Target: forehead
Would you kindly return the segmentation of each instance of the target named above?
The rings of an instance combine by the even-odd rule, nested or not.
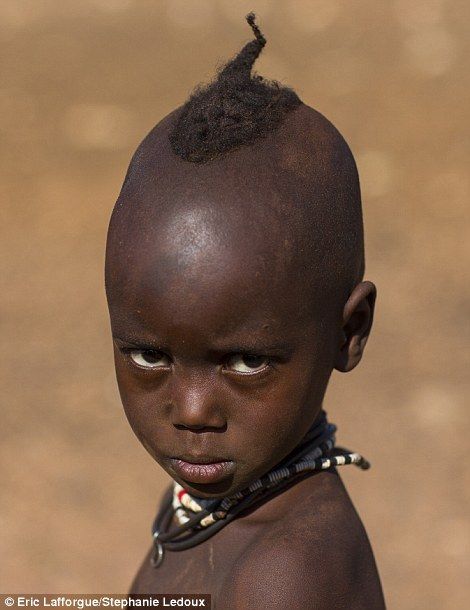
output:
[[[263,223],[255,215],[248,221],[243,217],[246,211],[234,208],[217,212],[212,205],[175,208],[155,225],[143,225],[133,238],[126,241],[119,239],[109,245],[107,261],[107,290],[112,320],[115,325],[148,328],[160,326],[179,328],[205,328],[206,332],[221,333],[242,327],[247,331],[268,325],[270,329],[291,326],[294,320],[300,320],[308,310],[305,292],[305,282],[299,281],[300,267],[287,232],[277,222]]]

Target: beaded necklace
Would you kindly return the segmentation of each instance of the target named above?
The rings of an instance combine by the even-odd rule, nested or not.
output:
[[[303,439],[291,453],[274,468],[242,490],[228,497],[215,499],[195,498],[174,480],[172,493],[166,494],[152,528],[154,549],[150,559],[152,567],[156,568],[160,566],[163,560],[165,550],[180,551],[190,548],[209,538],[229,523],[241,512],[256,503],[266,500],[304,473],[324,470],[341,465],[354,464],[364,470],[370,467],[369,463],[362,455],[335,446],[336,425],[327,422],[326,414],[323,410]],[[174,516],[179,525],[169,530]]]

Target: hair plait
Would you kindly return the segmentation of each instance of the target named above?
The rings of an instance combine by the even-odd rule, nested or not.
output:
[[[256,74],[252,76],[252,67],[267,42],[255,21],[255,15],[251,13],[245,17],[254,34],[255,38],[246,44],[239,53],[220,70],[216,79],[210,84],[197,86],[183,107],[169,137],[173,152],[185,160],[196,163],[203,163],[242,145],[250,144],[276,128],[282,121],[285,115],[299,105],[301,101],[293,90],[274,81],[269,81]]]

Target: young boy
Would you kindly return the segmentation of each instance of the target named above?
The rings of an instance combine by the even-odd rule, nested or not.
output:
[[[362,456],[334,449],[334,427],[328,424],[321,405],[332,370],[349,371],[359,363],[371,328],[375,297],[375,285],[363,280],[364,262],[360,190],[354,158],[340,134],[322,115],[302,103],[292,90],[251,75],[252,65],[266,43],[251,14],[247,17],[255,36],[208,87],[197,89],[188,102],[161,121],[142,142],[133,158],[110,221],[106,256],[106,285],[114,343],[117,378],[126,416],[139,441],[175,481],[165,494],[154,528],[154,542],[132,585],[131,593],[211,593],[213,608],[225,610],[259,609],[380,610],[384,605],[378,574],[366,533],[334,466],[349,463],[368,467]]]

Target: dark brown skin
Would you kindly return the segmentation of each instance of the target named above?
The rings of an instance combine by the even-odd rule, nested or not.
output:
[[[172,120],[171,114],[142,144],[113,214],[107,246],[106,281],[114,343],[117,378],[126,415],[135,434],[158,463],[194,496],[221,497],[235,493],[276,465],[298,444],[320,411],[332,369],[348,372],[359,363],[371,328],[375,298],[375,285],[361,280],[362,251],[344,246],[355,241],[338,239],[343,206],[337,172],[350,179],[343,157],[343,140],[323,117],[303,106],[275,135],[202,167],[172,157],[165,135]],[[151,569],[148,555],[133,583],[131,592],[212,593],[213,607],[225,610],[252,608],[382,609],[384,604],[375,563],[366,534],[336,471],[306,477],[273,499],[238,518],[206,542],[180,553],[167,552],[162,567]],[[235,473],[216,485],[192,484],[179,478],[172,469],[170,457],[197,458],[202,456],[235,461]],[[323,142],[321,160],[317,149],[308,149],[305,132]],[[316,191],[315,207],[302,205],[301,196]],[[254,369],[243,363],[247,354],[259,357]],[[304,176],[308,163],[317,170]],[[343,191],[354,192],[354,184]]]

